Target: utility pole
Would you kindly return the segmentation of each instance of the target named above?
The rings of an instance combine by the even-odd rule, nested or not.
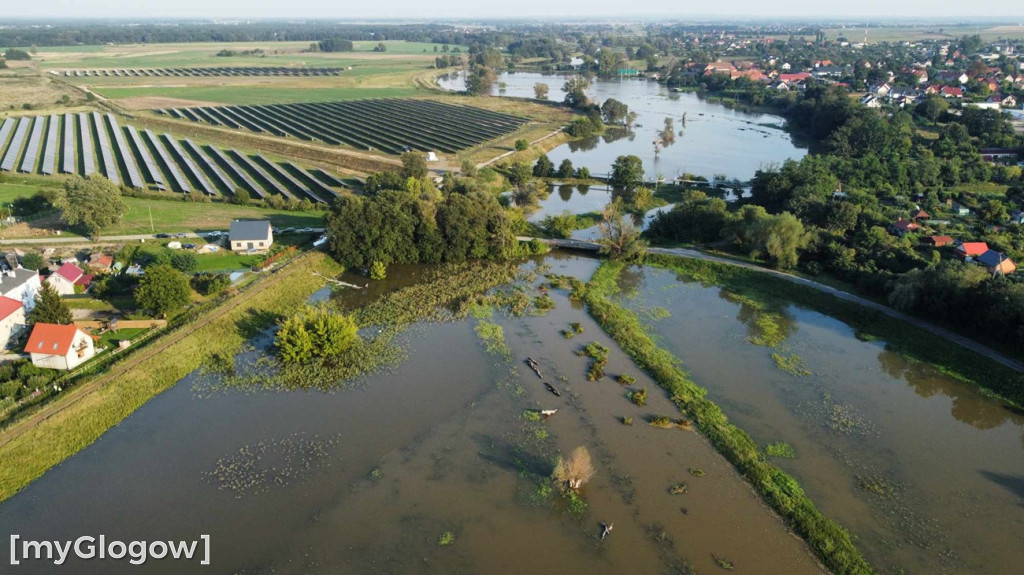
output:
[[[149,217],[151,225],[151,233],[155,233],[155,228],[153,223],[151,206],[147,206],[149,210]]]

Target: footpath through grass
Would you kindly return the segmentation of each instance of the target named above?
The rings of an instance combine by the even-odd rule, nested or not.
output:
[[[45,409],[46,418],[29,418],[0,433],[0,440],[12,433],[11,439],[0,447],[0,501],[6,500],[54,466],[94,442],[108,429],[121,421],[156,395],[171,387],[214,355],[229,357],[238,352],[245,341],[303,302],[325,282],[313,272],[332,277],[342,272],[340,266],[321,252],[311,252],[298,258],[286,266],[173,332],[166,334],[89,382],[80,384]],[[105,384],[90,386],[101,378]]]
[[[625,266],[621,263],[606,261],[599,268],[586,286],[576,285],[573,296],[583,298],[589,312],[602,327],[638,365],[651,375],[670,395],[673,402],[694,421],[700,430],[712,443],[744,476],[764,498],[810,546],[830,570],[841,575],[863,575],[875,573],[854,544],[852,536],[837,522],[822,515],[795,479],[768,461],[764,453],[751,437],[730,422],[718,406],[706,397],[706,390],[691,380],[676,357],[658,346],[635,313],[612,301],[611,296],[618,291],[617,280]]]

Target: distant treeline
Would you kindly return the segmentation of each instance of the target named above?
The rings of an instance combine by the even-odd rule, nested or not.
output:
[[[71,23],[52,27],[15,26],[0,29],[0,46],[53,46],[148,43],[211,42],[255,42],[302,41],[315,42],[340,37],[358,41],[400,40],[449,44],[467,44],[480,42],[475,34],[460,32],[440,25],[413,25],[373,26],[344,24],[264,22],[235,25],[211,24],[154,24],[132,25]]]

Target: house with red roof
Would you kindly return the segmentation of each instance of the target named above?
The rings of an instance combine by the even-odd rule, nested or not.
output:
[[[67,325],[40,323],[36,323],[33,328],[25,347],[24,351],[30,354],[33,365],[45,368],[65,370],[71,370],[94,356],[96,352],[93,338],[74,325]]]
[[[915,220],[926,220],[931,218],[931,215],[922,209],[918,209],[911,217]]]
[[[940,88],[938,93],[942,96],[946,98],[962,98],[964,94],[962,87],[942,86],[944,87]]]
[[[920,228],[918,224],[911,221],[900,218],[890,226],[890,232],[900,237],[908,233],[914,232]]]
[[[97,253],[90,256],[88,264],[88,268],[92,271],[102,272],[106,272],[110,270],[113,264],[113,257],[105,254]]]
[[[937,236],[927,236],[921,239],[921,243],[924,245],[929,245],[935,247],[942,247],[953,243],[953,237],[946,235],[939,235]]]
[[[964,261],[974,261],[972,260],[990,250],[986,242],[962,242],[954,247],[954,253]]]
[[[26,318],[24,306],[22,302],[18,300],[4,296],[0,296],[0,348],[5,348],[13,343],[26,327]]]
[[[77,282],[82,279],[85,274],[82,269],[69,262],[64,264],[44,280],[48,283],[61,295],[71,295],[75,293],[74,287]]]

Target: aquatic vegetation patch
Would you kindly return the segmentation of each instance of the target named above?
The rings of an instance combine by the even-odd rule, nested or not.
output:
[[[550,311],[555,308],[555,301],[546,293],[533,298],[533,307],[534,309],[531,315],[540,316],[546,315]]]
[[[485,320],[479,320],[474,329],[477,335],[481,340],[488,353],[498,356],[507,361],[511,359],[511,350],[507,344],[504,335],[502,327],[498,324]]]
[[[218,459],[213,469],[203,475],[207,480],[217,485],[218,489],[232,492],[236,499],[267,492],[275,488],[282,488],[307,477],[313,472],[330,466],[332,462],[331,453],[341,440],[341,435],[325,439],[314,436],[308,437],[303,433],[297,433],[283,439],[262,441],[242,447],[234,454]]]
[[[456,539],[455,534],[451,531],[445,531],[438,539],[437,544],[441,547],[449,546],[454,544]]]
[[[582,355],[592,359],[588,368],[587,377],[587,381],[596,381],[604,377],[605,373],[604,369],[607,365],[608,359],[609,348],[597,342],[591,342],[582,349]]]
[[[620,374],[615,380],[621,385],[632,385],[636,383],[636,378],[632,376],[624,374]]]
[[[586,304],[590,314],[630,357],[670,394],[673,402],[692,419],[703,434],[746,478],[764,498],[808,543],[825,565],[835,573],[843,575],[866,575],[876,573],[857,549],[850,534],[835,521],[824,517],[795,480],[770,462],[749,435],[732,424],[718,406],[706,397],[707,391],[699,386],[681,369],[679,359],[658,346],[637,315],[611,299],[618,289],[616,281],[625,265],[619,262],[607,261],[602,264],[579,294]],[[648,255],[669,267],[678,259]],[[708,275],[709,281],[718,277]]]
[[[685,482],[681,482],[673,485],[669,488],[669,493],[673,495],[679,495],[688,493],[688,486]]]
[[[771,443],[766,445],[764,450],[766,455],[774,457],[791,459],[796,457],[795,449],[789,443],[782,441]]]
[[[770,355],[777,365],[781,370],[796,376],[809,376],[813,374],[805,367],[802,359],[794,353],[785,354],[773,353]]]
[[[627,392],[627,398],[632,402],[638,406],[642,407],[646,405],[647,397],[647,388],[640,388],[642,389],[632,390]]]
[[[621,419],[623,424],[626,425],[632,425],[633,423],[633,417],[622,417]]]
[[[884,476],[880,474],[867,474],[863,475],[858,475],[855,477],[858,487],[864,491],[872,494],[884,497],[894,497],[897,492],[895,486]]]

